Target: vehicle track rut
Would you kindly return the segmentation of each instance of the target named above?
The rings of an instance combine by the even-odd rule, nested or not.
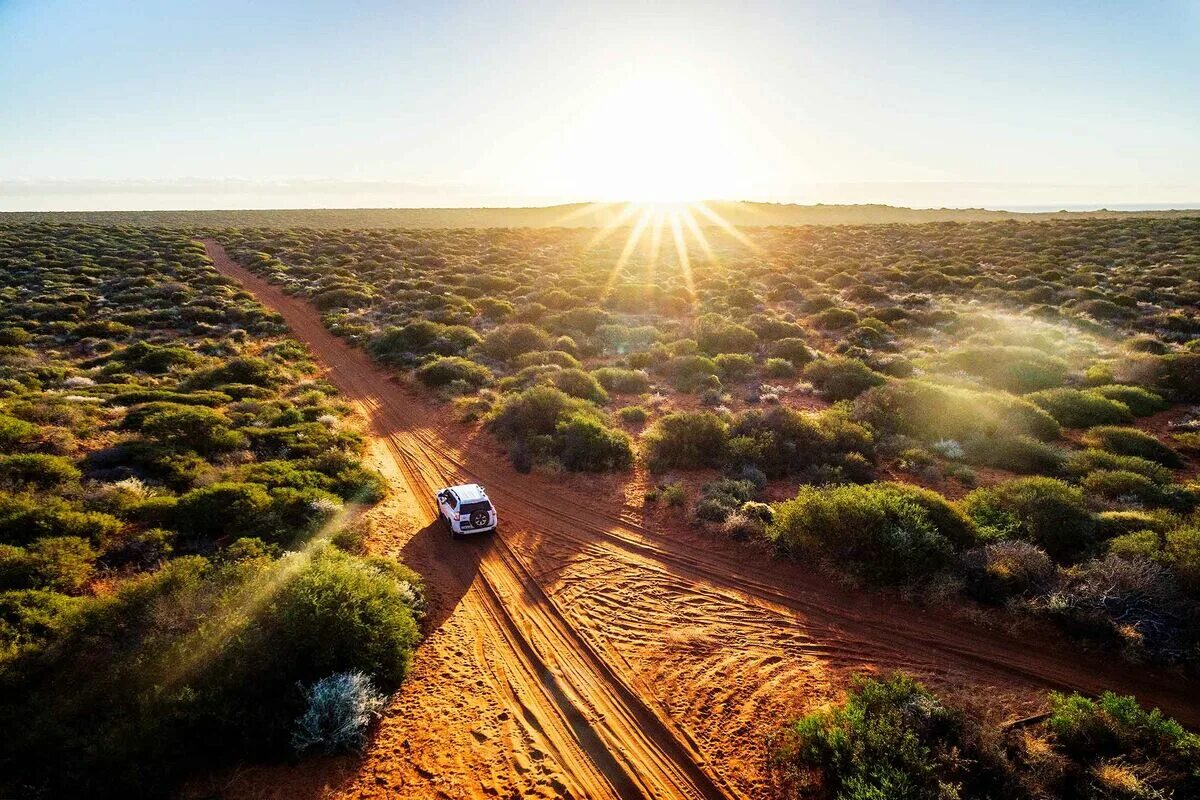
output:
[[[442,560],[461,560],[463,551],[478,559],[458,576],[466,588],[444,621],[474,642],[487,689],[522,726],[504,742],[554,761],[548,793],[580,797],[750,797],[762,792],[763,733],[796,705],[832,698],[851,672],[899,668],[1030,711],[1046,689],[1131,692],[1194,727],[1200,725],[1200,700],[1193,681],[1072,652],[1053,637],[1031,641],[849,591],[791,565],[774,563],[747,547],[681,534],[668,536],[641,521],[626,503],[616,503],[600,478],[591,492],[561,487],[542,475],[518,476],[488,445],[399,387],[387,371],[325,329],[315,308],[234,263],[215,240],[203,241],[216,267],[284,317],[296,337],[305,342],[345,396],[359,407],[388,454],[384,467],[410,496],[405,510],[425,524],[434,518],[433,487],[466,480],[484,483],[503,514],[502,532],[486,541],[463,543],[462,551],[441,549]],[[520,751],[491,781],[439,792],[446,796],[480,797],[519,792],[530,773]],[[549,490],[571,501],[551,504],[543,500]],[[435,558],[428,566],[436,572],[445,566]]]

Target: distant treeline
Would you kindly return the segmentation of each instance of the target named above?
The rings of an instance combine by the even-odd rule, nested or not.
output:
[[[275,210],[35,212],[0,212],[0,223],[49,222],[172,227],[218,227],[355,229],[370,228],[438,228],[597,227],[612,224],[614,220],[637,219],[626,213],[626,203],[591,204],[582,203],[544,207],[510,208],[283,209]],[[741,202],[710,202],[706,205],[729,223],[739,227],[797,225],[844,225],[946,222],[1032,221],[1055,219],[1200,216],[1200,210],[1012,212],[981,209],[914,209],[881,205],[806,205]]]

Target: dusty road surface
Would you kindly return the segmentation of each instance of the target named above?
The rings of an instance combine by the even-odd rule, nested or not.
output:
[[[942,690],[973,698],[1002,717],[1037,711],[1046,689],[1113,690],[1135,694],[1192,726],[1200,725],[1200,697],[1195,682],[1106,659],[1082,656],[1052,636],[1019,638],[895,602],[842,589],[794,564],[777,563],[753,548],[690,531],[681,522],[647,519],[640,502],[644,476],[518,475],[493,442],[450,420],[447,413],[406,392],[388,371],[323,328],[318,311],[235,264],[215,241],[204,242],[219,271],[237,280],[266,306],[279,312],[371,426],[371,458],[393,484],[393,494],[375,513],[381,527],[371,546],[401,557],[425,575],[432,591],[431,633],[418,652],[413,674],[392,703],[364,758],[239,773],[222,790],[227,797],[404,797],[751,798],[767,794],[766,738],[786,715],[835,699],[851,674],[904,669]],[[454,542],[435,520],[432,495],[437,486],[476,481],[487,487],[503,518],[499,535]]]

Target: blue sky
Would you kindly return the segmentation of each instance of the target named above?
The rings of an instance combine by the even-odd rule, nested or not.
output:
[[[0,209],[45,208],[498,205],[632,197],[716,197],[808,202],[889,202],[918,206],[1200,203],[1200,3],[755,3],[609,3],[151,2],[0,0]]]

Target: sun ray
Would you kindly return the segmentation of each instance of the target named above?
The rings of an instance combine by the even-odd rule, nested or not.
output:
[[[641,209],[636,203],[626,203],[623,209],[602,226],[595,233],[583,248],[585,252],[597,246],[611,235],[615,230],[624,225]]]
[[[720,263],[719,259],[715,251],[689,209],[684,209],[681,213],[682,219],[711,263],[716,264]]]
[[[687,290],[691,299],[695,300],[696,294],[687,245],[683,233],[678,211],[671,210],[669,214],[669,220],[676,251]]]
[[[647,283],[651,286],[656,286],[657,276],[657,265],[662,244],[665,213],[661,208],[654,210],[654,224],[651,230],[650,249],[647,268]]]
[[[621,272],[630,259],[651,219],[653,212],[650,208],[644,208],[630,232],[620,255],[609,275],[600,299],[606,299],[611,292]]]
[[[755,252],[761,252],[761,248],[743,232],[739,230],[716,212],[711,209],[703,202],[697,202],[691,206],[735,239]]]

